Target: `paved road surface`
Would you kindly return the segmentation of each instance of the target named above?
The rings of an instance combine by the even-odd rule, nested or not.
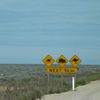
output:
[[[45,100],[100,100],[100,81],[96,81],[92,82],[89,84],[83,86],[79,86],[76,91],[72,92],[74,91],[65,92],[67,93],[55,94],[47,95],[45,96]]]

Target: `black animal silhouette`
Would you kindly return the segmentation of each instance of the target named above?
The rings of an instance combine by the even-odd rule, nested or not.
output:
[[[51,60],[52,59],[47,59],[47,62],[50,62]]]
[[[59,58],[59,63],[66,63],[66,60],[65,60],[61,58],[60,60]]]
[[[73,60],[76,64],[78,60],[78,59],[74,58]]]

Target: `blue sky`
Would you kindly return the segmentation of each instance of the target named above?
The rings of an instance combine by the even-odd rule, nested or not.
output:
[[[42,63],[42,59],[48,54],[52,55],[55,59],[61,55],[59,54],[62,54],[69,59],[75,54],[76,54],[81,58],[82,62],[82,64],[100,64],[100,8],[99,3],[100,5],[100,0],[4,0],[0,1],[0,63],[30,63],[28,64]]]

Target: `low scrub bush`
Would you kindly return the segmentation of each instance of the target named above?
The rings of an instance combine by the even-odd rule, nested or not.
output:
[[[88,83],[84,80],[79,80],[81,81],[76,82],[77,87],[79,85],[84,85]]]

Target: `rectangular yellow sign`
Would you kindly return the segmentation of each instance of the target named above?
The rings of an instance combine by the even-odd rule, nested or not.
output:
[[[74,74],[78,72],[78,69],[76,68],[46,68],[46,71],[49,73],[63,73],[66,74],[64,73],[70,74]]]

